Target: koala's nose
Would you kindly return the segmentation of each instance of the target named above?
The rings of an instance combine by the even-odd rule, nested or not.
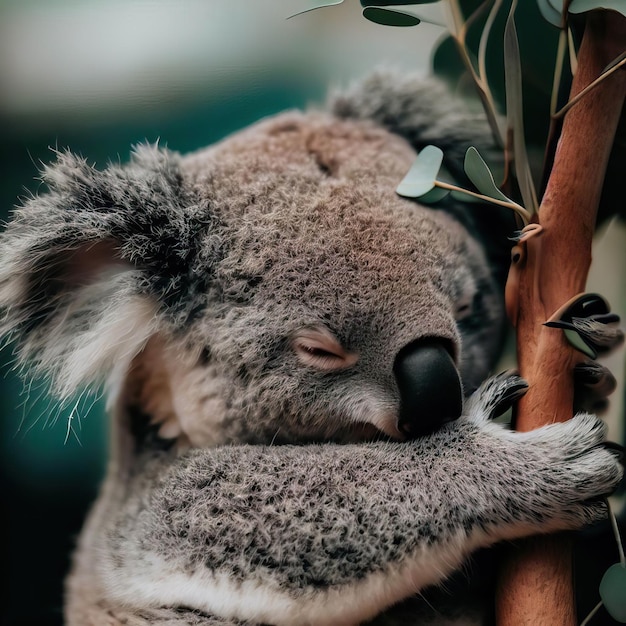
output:
[[[398,423],[398,429],[409,437],[416,437],[434,432],[443,424],[459,417],[462,411],[463,398],[461,382],[457,369],[449,352],[441,341],[434,338],[411,343],[399,351],[394,363],[394,373],[400,393],[400,413]]]

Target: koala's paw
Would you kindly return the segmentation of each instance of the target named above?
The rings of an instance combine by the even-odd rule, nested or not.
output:
[[[567,422],[553,424],[525,433],[507,432],[504,436],[514,443],[516,456],[519,466],[517,475],[511,478],[510,488],[519,492],[521,504],[531,522],[540,524],[543,530],[575,529],[605,518],[607,509],[604,499],[616,489],[623,476],[623,448],[606,441],[607,427],[599,418],[586,413],[579,413]]]
[[[517,400],[525,394],[528,389],[528,383],[513,370],[508,370],[485,380],[468,401],[465,412],[468,417],[474,421],[482,421],[489,420],[500,415],[510,408]]]
[[[607,510],[604,499],[616,489],[623,476],[623,450],[615,444],[606,442],[607,426],[596,416],[580,412],[567,422],[551,424],[529,432],[512,431],[489,420],[507,409],[528,390],[528,384],[513,371],[507,371],[486,380],[469,400],[458,428],[468,430],[479,444],[473,451],[477,456],[474,462],[483,472],[474,480],[480,482],[486,474],[492,476],[493,488],[489,501],[501,504],[500,515],[509,521],[508,532],[503,527],[499,529],[506,536],[520,536],[529,532],[548,532],[556,530],[577,529],[605,518]],[[604,369],[597,371],[598,380],[605,380]]]
[[[576,411],[587,411],[596,413],[596,414],[605,412],[608,406],[608,397],[615,389],[617,384],[615,378],[610,370],[596,361],[586,361],[576,365],[574,369],[574,381],[575,385],[574,406]]]

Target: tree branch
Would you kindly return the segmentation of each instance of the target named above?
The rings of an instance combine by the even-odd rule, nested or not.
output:
[[[512,289],[507,289],[507,297],[516,300],[508,306],[516,309],[519,371],[530,383],[529,392],[519,403],[515,427],[524,432],[549,423],[568,420],[572,415],[573,397],[572,369],[582,357],[565,340],[561,330],[542,325],[563,303],[584,290],[591,259],[591,244],[605,172],[626,92],[626,71],[617,71],[588,93],[565,117],[554,163],[537,218],[543,229],[542,234],[528,239],[523,260],[511,267],[510,285],[519,285],[519,292],[511,296]],[[571,552],[565,537],[538,537],[522,543],[512,551],[502,568],[496,610],[498,626],[555,626],[560,624],[572,626],[576,623],[571,566]],[[595,80],[607,65],[623,51],[626,40],[626,18],[612,10],[589,13],[578,57],[578,69],[572,85],[571,99]]]

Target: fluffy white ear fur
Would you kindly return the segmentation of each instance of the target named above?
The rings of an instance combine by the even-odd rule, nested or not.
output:
[[[120,292],[101,299],[109,305],[103,305],[88,328],[69,337],[62,324],[50,328],[51,338],[38,363],[44,371],[54,372],[55,388],[62,399],[71,395],[82,385],[92,381],[103,380],[107,383],[112,379],[118,379],[126,372],[132,359],[144,346],[148,339],[155,331],[156,306],[146,297],[131,295],[125,296]],[[111,280],[107,285],[95,285],[81,290],[79,296],[89,298],[95,291],[101,298],[116,280]]]
[[[81,385],[98,381],[107,383],[124,375],[131,361],[155,332],[157,308],[156,304],[148,295],[139,295],[131,288],[136,282],[136,271],[116,265],[100,269],[91,284],[75,286],[65,306],[54,313],[41,332],[31,333],[21,347],[20,352],[33,358],[29,363],[34,373],[48,376],[58,397],[64,401],[73,395]],[[25,294],[24,281],[16,276],[16,280],[5,283],[0,291],[0,302],[20,302]]]

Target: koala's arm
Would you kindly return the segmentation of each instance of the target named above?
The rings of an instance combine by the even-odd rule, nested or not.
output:
[[[372,617],[390,605],[442,579],[461,565],[465,557],[477,548],[532,533],[580,527],[601,518],[606,512],[600,497],[614,490],[623,472],[614,453],[601,445],[607,429],[597,418],[582,413],[566,424],[556,424],[528,433],[513,433],[487,420],[494,398],[505,396],[517,379],[495,378],[481,389],[468,414],[431,436],[407,443],[376,443],[353,445],[263,446],[228,446],[191,452],[172,463],[160,457],[152,458],[129,486],[129,496],[103,536],[101,571],[110,601],[127,606],[187,607],[217,616],[277,624],[352,624]]]

